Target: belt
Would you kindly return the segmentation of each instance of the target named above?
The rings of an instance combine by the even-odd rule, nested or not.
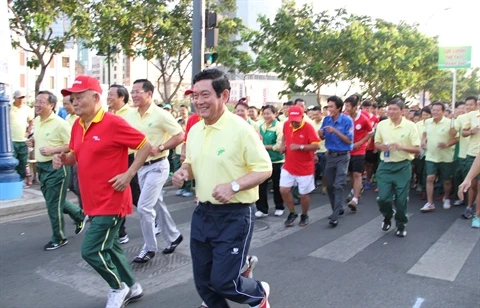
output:
[[[349,152],[329,152],[328,155],[332,157],[344,156],[345,155],[349,154]]]
[[[161,161],[165,159],[167,157],[163,157],[153,160],[151,160],[147,162],[144,163],[143,166],[148,166]]]
[[[199,202],[198,205],[211,209],[215,210],[224,209],[236,209],[245,208],[250,206],[253,204],[245,203],[236,203],[218,204],[214,204],[208,201],[206,202]]]

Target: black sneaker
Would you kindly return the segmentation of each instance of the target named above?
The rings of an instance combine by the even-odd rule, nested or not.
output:
[[[330,219],[329,222],[329,223],[333,229],[335,227],[338,225],[338,220],[334,220]]]
[[[133,261],[135,263],[146,263],[152,259],[155,255],[155,252],[151,251],[142,250],[139,254],[138,257],[137,255]]]
[[[388,231],[391,227],[391,221],[392,217],[385,217],[382,223],[382,230],[384,231]]]
[[[172,242],[170,246],[166,248],[161,252],[164,254],[170,254],[174,252],[176,248],[183,240],[183,236],[181,235],[173,242]]]
[[[407,233],[407,231],[403,228],[398,228],[396,232],[396,236],[399,237],[406,237]]]
[[[308,225],[309,223],[309,219],[308,215],[304,215],[302,214],[300,218],[299,226],[303,226],[301,227]]]
[[[48,251],[55,250],[61,247],[66,245],[68,242],[68,240],[66,239],[61,241],[59,242],[61,243],[54,243],[51,241],[44,246],[44,250]]]
[[[289,215],[284,224],[285,224],[286,227],[290,227],[293,226],[294,221],[297,219],[298,215],[298,214],[291,212],[290,211]]]
[[[87,215],[85,215],[83,219],[83,220],[77,222],[76,225],[75,234],[79,234],[84,230],[87,220],[88,222],[89,216]]]

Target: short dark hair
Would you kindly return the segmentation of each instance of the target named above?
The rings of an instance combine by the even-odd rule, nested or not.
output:
[[[202,80],[211,80],[213,89],[216,93],[217,97],[221,97],[221,94],[226,90],[230,91],[231,89],[230,83],[226,75],[218,69],[214,68],[212,69],[207,69],[200,72],[196,75],[193,80],[193,84],[194,84]]]
[[[418,116],[422,116],[421,115],[420,111],[415,111],[413,115],[414,117]]]
[[[330,102],[334,102],[337,108],[337,109],[342,110],[344,105],[344,103],[342,99],[340,97],[336,96],[332,96],[327,99],[327,103]]]
[[[183,107],[188,109],[189,107],[187,105],[183,104],[178,107],[181,108]]]
[[[373,105],[371,101],[369,100],[364,100],[361,105],[363,107],[372,107]]]
[[[460,101],[455,104],[455,108],[459,107],[460,106],[465,105],[465,102],[464,101]]]
[[[472,100],[478,101],[477,100],[479,99],[475,96],[467,96],[469,97],[465,98],[465,101]]]
[[[283,106],[292,106],[293,104],[293,102],[292,101],[288,101],[284,103],[283,102]]]
[[[147,92],[151,91],[153,95],[154,92],[154,88],[155,89],[153,84],[147,79],[136,79],[133,84],[142,83],[142,89]]]
[[[235,106],[235,110],[238,106],[242,106],[246,108],[247,109],[249,108],[248,104],[247,104],[243,102],[238,102]]]
[[[432,109],[435,106],[441,106],[443,112],[444,111],[445,111],[446,108],[444,103],[440,101],[436,101],[431,104]]]
[[[372,103],[372,107],[375,109],[378,109],[378,104],[376,103]]]
[[[349,102],[352,107],[356,107],[358,104],[360,99],[359,95],[355,94],[350,96],[345,99],[344,103],[345,103]]]
[[[297,98],[296,100],[295,98],[294,105],[297,105],[298,102],[302,102],[306,103],[306,101],[305,100],[301,98]]]
[[[56,105],[58,100],[56,96],[51,92],[47,90],[42,90],[38,92],[38,95],[43,94],[49,95],[47,99],[48,103],[53,105],[53,110],[55,113],[56,109]]]
[[[392,105],[397,105],[402,111],[405,107],[405,103],[399,98],[395,98],[391,100],[387,103],[387,106]]]
[[[323,109],[328,109],[328,106],[324,106]]]
[[[111,88],[115,88],[117,89],[117,93],[118,97],[123,97],[123,100],[125,104],[127,104],[129,100],[129,94],[127,90],[124,86],[116,84],[114,84],[109,87]]]
[[[321,107],[319,106],[315,106],[310,110],[317,111],[321,111]]]
[[[272,113],[276,114],[277,112],[277,110],[275,106],[271,105],[265,105],[267,106],[263,106],[262,109],[263,110],[269,109]]]
[[[249,106],[248,109],[255,109],[258,113],[258,109],[254,106]]]
[[[425,108],[424,106],[421,110],[421,114],[426,113],[430,114],[431,116],[431,110],[427,105]]]

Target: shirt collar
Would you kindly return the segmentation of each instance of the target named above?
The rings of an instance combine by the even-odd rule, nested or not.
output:
[[[395,125],[391,119],[389,117],[388,119],[389,123],[388,121],[389,125],[396,127],[402,127],[405,125],[406,121],[410,121],[408,120],[403,116],[401,118],[401,122],[396,126]]]
[[[208,127],[213,128],[219,130],[223,130],[221,129],[225,128],[229,121],[228,120],[233,114],[225,108],[223,113],[219,119],[218,118],[217,122],[211,125],[207,125],[203,120],[204,129]]]
[[[105,112],[102,107],[99,110],[93,119],[91,123],[98,123],[103,120],[103,119]],[[84,120],[80,118],[79,123],[85,130],[85,124]]]
[[[131,107],[127,104],[123,104],[125,105],[123,106],[118,110],[115,112],[113,113],[116,114],[117,114]]]
[[[355,119],[353,120],[358,121],[361,116],[362,112],[358,110],[357,109],[357,114]]]
[[[291,124],[290,122],[290,127],[292,128],[293,132],[297,131],[304,127],[305,123],[305,120],[302,120],[300,127],[296,128],[294,128]]]
[[[50,121],[56,117],[57,115],[58,114],[54,114],[56,113],[52,111],[50,115],[44,120],[42,121],[40,117],[39,116],[40,122],[41,123],[45,123]]]

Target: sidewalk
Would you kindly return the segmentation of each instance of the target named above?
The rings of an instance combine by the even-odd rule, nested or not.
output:
[[[35,184],[30,187],[23,190],[23,194],[22,198],[18,199],[10,200],[0,200],[0,217],[11,215],[20,214],[28,212],[38,211],[42,210],[46,210],[45,200],[40,190],[40,184]],[[69,191],[67,193],[66,199],[69,200],[75,204],[78,204],[78,200],[76,196],[73,192]],[[171,179],[166,181],[165,187],[169,187],[172,186]]]

